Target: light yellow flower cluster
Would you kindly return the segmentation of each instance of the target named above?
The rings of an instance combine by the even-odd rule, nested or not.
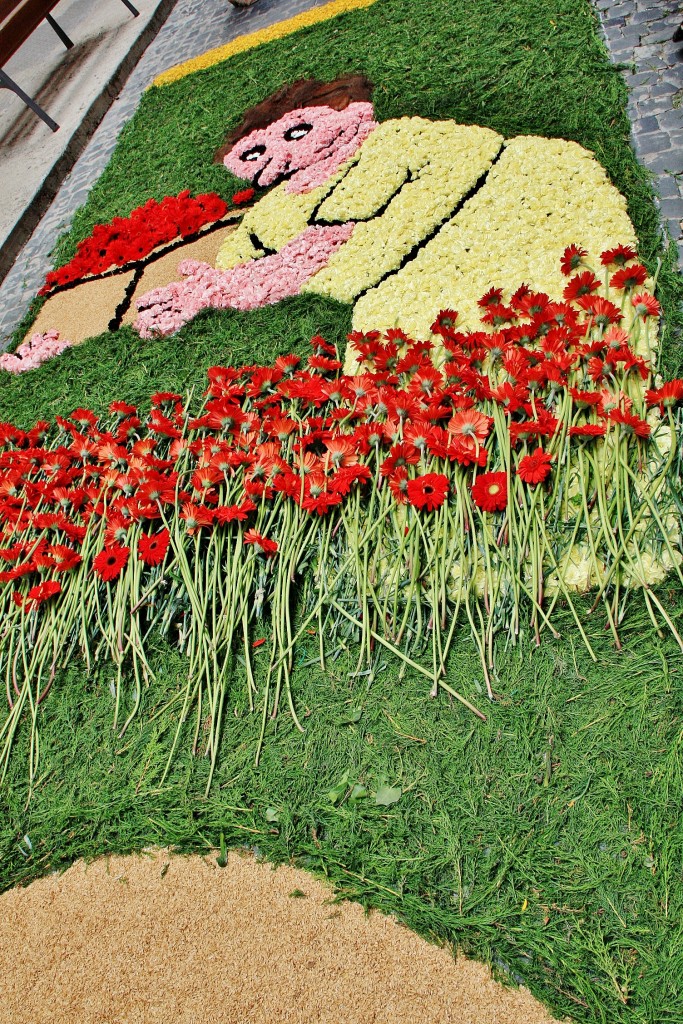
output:
[[[314,222],[318,224],[355,222],[352,238],[331,258],[330,263],[301,289],[350,304],[359,293],[380,281],[386,274],[399,268],[405,256],[436,229],[454,210],[462,198],[487,171],[503,144],[502,138],[489,129],[446,122],[433,122],[420,118],[405,118],[381,123],[353,156],[323,185],[301,195],[289,191],[286,182],[279,185],[247,212],[237,230],[229,237],[217,256],[217,267],[227,269],[263,255],[258,243],[277,252]]]
[[[635,539],[626,546],[630,570],[623,570],[622,581],[623,585],[641,588],[659,585],[683,563],[679,548],[680,536],[676,516],[670,515],[663,518],[663,525],[666,530],[670,546],[659,544],[655,550],[651,542],[643,539],[646,532],[652,528],[651,516],[646,514]],[[594,560],[589,543],[583,542],[575,545],[561,556],[557,569],[547,567],[545,579],[545,594],[553,597],[559,588],[558,571],[568,590],[578,593],[586,593],[605,583],[609,569],[603,560]]]
[[[221,248],[216,259],[217,268],[226,270],[264,255],[258,243],[277,252],[308,228],[310,216],[329,188],[329,182],[304,194],[286,192],[286,182],[283,182],[260,199],[244,216],[238,227],[228,238]]]
[[[354,328],[364,330],[399,326],[414,336],[425,336],[439,308],[456,308],[460,314],[459,324],[476,330],[479,320],[478,298],[494,285],[511,294],[522,282],[559,300],[566,282],[560,270],[560,259],[566,246],[575,243],[585,248],[596,265],[601,252],[620,243],[635,243],[635,233],[626,211],[626,202],[592,154],[575,143],[557,139],[518,137],[506,143],[503,155],[491,171],[485,184],[400,273],[388,279],[360,299],[354,311]]]
[[[503,144],[502,138],[491,130],[474,126],[462,126],[449,121],[431,122],[421,118],[406,118],[383,123],[362,146],[359,159],[320,208],[315,218],[321,222],[356,221],[350,240],[332,256],[327,265],[301,289],[350,303],[363,291],[379,282],[385,275],[398,269],[406,256],[452,214],[459,202],[487,171]]]

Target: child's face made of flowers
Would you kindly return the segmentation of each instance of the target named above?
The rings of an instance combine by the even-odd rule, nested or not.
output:
[[[224,158],[224,164],[232,173],[262,187],[271,185],[331,157],[355,136],[363,122],[372,121],[373,109],[370,102],[353,102],[340,112],[326,105],[301,108],[288,113],[266,128],[255,130],[239,141]]]

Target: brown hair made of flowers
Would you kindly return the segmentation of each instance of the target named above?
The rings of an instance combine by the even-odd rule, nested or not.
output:
[[[326,84],[316,79],[301,79],[291,84],[282,87],[258,104],[247,110],[240,124],[228,134],[222,146],[216,152],[213,162],[220,163],[235,144],[253,131],[267,127],[291,111],[312,106],[327,106],[340,111],[345,109],[351,102],[370,102],[374,86],[364,75],[346,75]]]

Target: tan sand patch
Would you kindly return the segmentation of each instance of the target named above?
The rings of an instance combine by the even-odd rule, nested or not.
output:
[[[331,904],[332,890],[300,870],[257,863],[253,857],[231,853],[223,870],[211,858],[170,856],[165,850],[148,855],[102,858],[87,866],[80,861],[61,876],[54,875],[0,895],[0,1003],[3,1019],[18,1024],[275,1024],[281,1022],[336,1024],[554,1024],[526,989],[511,990],[493,981],[489,969],[429,944],[391,918],[373,912],[368,917],[357,903]]]
[[[139,314],[134,300],[147,292],[180,279],[178,264],[186,259],[194,259],[215,266],[218,253],[224,241],[235,229],[237,221],[203,236],[193,243],[189,243],[159,258],[147,265],[134,294],[130,308],[122,319],[122,324],[132,324]]]
[[[43,333],[52,329],[59,331],[60,337],[78,345],[88,338],[96,336],[108,330],[108,326],[124,296],[126,289],[133,277],[133,270],[103,278],[84,282],[74,287],[60,291],[47,299],[24,340],[29,340],[36,332]]]

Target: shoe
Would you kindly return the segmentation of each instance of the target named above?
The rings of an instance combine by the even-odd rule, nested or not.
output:
[[[675,31],[672,37],[672,41],[678,43],[683,42],[683,22]]]

